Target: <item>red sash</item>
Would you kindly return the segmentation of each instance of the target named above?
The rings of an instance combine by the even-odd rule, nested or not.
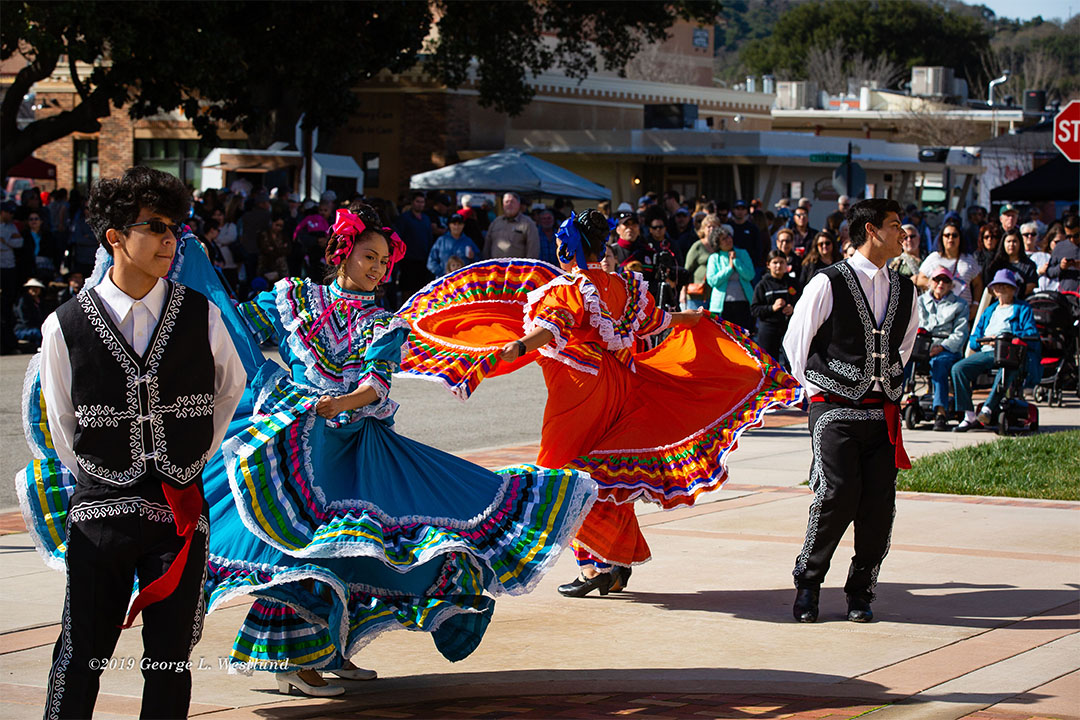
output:
[[[899,405],[883,397],[872,396],[857,401],[831,394],[817,394],[810,397],[812,403],[825,402],[852,407],[883,407],[890,442],[895,446],[894,463],[898,469],[911,469],[911,463],[903,445],[902,428]]]
[[[203,502],[201,489],[196,482],[180,490],[162,482],[162,487],[168,504],[173,513],[177,535],[184,538],[184,544],[164,574],[142,589],[133,601],[123,628],[130,628],[136,617],[146,606],[166,598],[174,592],[180,580],[185,567],[195,531],[201,514]]]

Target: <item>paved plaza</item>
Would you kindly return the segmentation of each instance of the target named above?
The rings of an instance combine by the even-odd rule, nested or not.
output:
[[[196,651],[192,716],[212,718],[707,718],[977,718],[981,720],[1080,717],[1080,503],[901,493],[891,551],[882,570],[873,624],[847,623],[842,587],[851,545],[849,532],[822,593],[820,622],[803,626],[791,620],[791,566],[801,546],[810,496],[805,485],[810,449],[804,414],[785,412],[769,415],[767,425],[746,435],[731,462],[731,482],[696,507],[665,512],[639,505],[642,527],[654,559],[636,569],[625,593],[568,600],[554,591],[577,572],[569,552],[531,595],[498,598],[494,619],[480,648],[460,664],[444,661],[425,633],[394,632],[381,636],[355,658],[357,664],[379,670],[380,680],[348,684],[346,696],[320,700],[279,695],[269,674],[231,675],[219,667],[249,603],[240,599],[211,615]],[[39,718],[62,603],[64,576],[44,567],[10,502],[0,502],[0,578],[0,718]],[[540,374],[530,367],[512,377],[492,379],[464,406],[430,383],[399,381],[393,393],[403,406],[399,430],[492,467],[534,459],[544,394]],[[100,719],[137,717],[142,678],[137,671],[110,670],[104,674],[97,708]],[[21,431],[12,426],[16,392],[12,362],[2,365],[4,462],[15,463]],[[912,457],[994,438],[986,434],[959,435],[917,431],[904,434]],[[1080,424],[1080,406],[1073,397],[1066,409],[1042,410],[1042,425],[1049,430]],[[134,629],[123,634],[115,655],[139,657],[141,639]]]

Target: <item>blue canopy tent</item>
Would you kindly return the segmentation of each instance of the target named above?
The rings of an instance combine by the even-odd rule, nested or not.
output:
[[[610,190],[558,166],[530,155],[518,149],[507,149],[490,155],[411,176],[409,188],[421,190],[486,191],[513,191],[528,195],[561,196],[576,198],[610,200],[612,195]]]

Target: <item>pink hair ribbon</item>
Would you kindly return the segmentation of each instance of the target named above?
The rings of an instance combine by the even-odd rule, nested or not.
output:
[[[337,237],[341,238],[337,247],[327,261],[332,265],[339,265],[347,259],[352,250],[355,239],[361,235],[367,228],[364,222],[356,215],[345,209],[338,209],[335,222],[331,230],[331,237]]]

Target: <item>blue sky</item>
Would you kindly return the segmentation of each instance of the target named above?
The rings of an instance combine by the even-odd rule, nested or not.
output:
[[[1018,18],[1025,20],[1041,15],[1044,19],[1059,18],[1065,21],[1070,15],[1070,8],[1073,15],[1080,11],[1080,0],[973,0],[973,4],[983,4],[990,8],[1000,17]]]

